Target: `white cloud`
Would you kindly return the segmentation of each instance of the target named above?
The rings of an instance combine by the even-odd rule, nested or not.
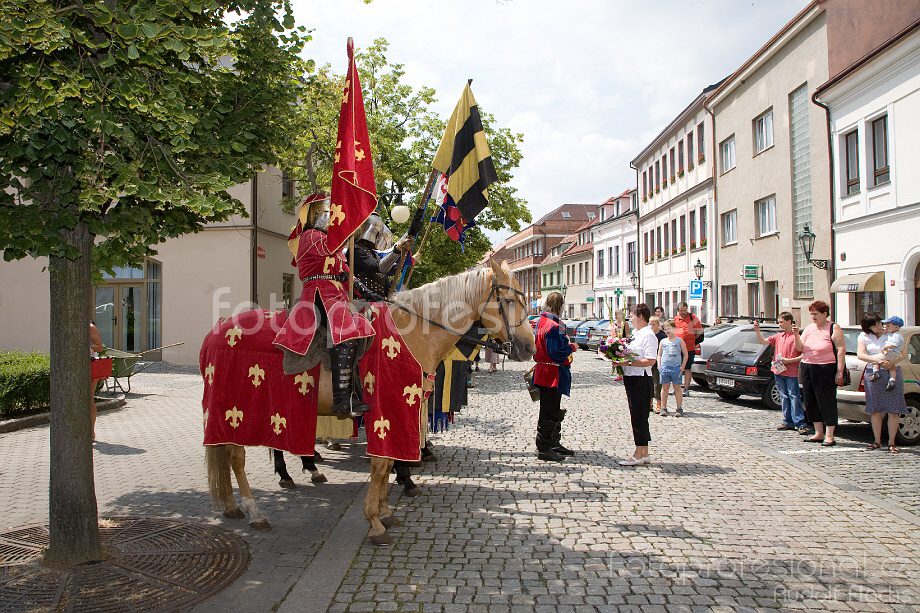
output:
[[[315,30],[304,54],[343,71],[346,62],[345,41],[350,34],[359,48],[382,36],[390,42],[389,60],[405,65],[407,82],[434,87],[440,96],[435,111],[447,117],[468,78],[474,78],[473,88],[480,106],[497,117],[498,124],[524,134],[523,161],[513,181],[536,219],[564,202],[598,202],[635,184],[635,173],[628,162],[705,87],[730,74],[806,4],[806,0],[758,0],[741,3],[734,0],[663,0],[656,2],[589,0],[559,3],[548,0],[465,0],[459,3],[428,0],[377,0],[366,6],[362,0],[292,0],[299,23]],[[493,239],[503,239],[508,233],[490,233]]]

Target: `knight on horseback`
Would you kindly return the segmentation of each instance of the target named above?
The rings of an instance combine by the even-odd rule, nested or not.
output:
[[[285,369],[288,375],[305,370],[302,360],[305,356],[308,363],[318,361],[323,340],[328,351],[332,376],[333,414],[343,418],[363,415],[369,409],[353,385],[359,339],[374,336],[373,328],[366,319],[351,310],[347,285],[349,268],[341,249],[333,252],[327,244],[326,229],[329,223],[329,199],[325,194],[319,193],[308,196],[302,205],[297,225],[291,235],[289,243],[296,255],[292,263],[296,265],[303,287],[300,300],[291,311],[285,323],[275,337],[274,344],[286,353]],[[287,372],[288,356],[298,365]]]
[[[355,245],[355,271],[356,288],[363,299],[370,301],[378,301],[386,299],[392,290],[392,279],[398,271],[397,266],[401,257],[410,247],[410,239],[405,235],[393,245],[391,231],[376,212],[370,215],[362,227]],[[414,257],[410,255],[410,263],[419,257],[417,253]]]

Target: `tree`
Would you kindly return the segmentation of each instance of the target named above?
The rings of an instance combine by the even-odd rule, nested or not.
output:
[[[48,257],[51,289],[51,416],[50,545],[45,557],[48,563],[73,564],[98,559],[100,552],[88,414],[88,327],[91,275],[114,266],[139,262],[152,251],[150,246],[244,211],[224,190],[248,178],[287,144],[292,113],[299,94],[303,64],[298,55],[307,38],[294,24],[288,0],[111,0],[97,1],[0,0],[0,203],[0,246],[7,261],[27,257]]]
[[[398,192],[406,194],[409,201],[415,203],[419,201],[431,169],[430,165],[445,130],[445,122],[430,109],[436,100],[436,92],[427,86],[416,89],[404,82],[403,65],[387,60],[388,42],[380,37],[356,55],[363,90],[377,184],[378,194]],[[475,219],[479,227],[468,231],[464,251],[435,226],[430,230],[421,262],[417,265],[412,278],[413,286],[461,271],[474,265],[492,246],[479,228],[520,230],[521,224],[530,222],[531,217],[524,201],[510,184],[513,174],[523,156],[518,148],[524,137],[505,128],[496,128],[493,115],[482,112],[483,121],[490,145],[499,181],[490,188],[490,206]],[[329,65],[311,68],[298,114],[294,146],[282,155],[282,163],[304,189],[311,191],[326,189],[330,182],[337,130],[338,113],[344,77],[335,73]],[[396,225],[393,232],[402,232],[407,228]]]

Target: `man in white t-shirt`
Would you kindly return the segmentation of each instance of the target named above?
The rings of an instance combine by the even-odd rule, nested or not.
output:
[[[627,365],[623,366],[624,380],[629,408],[634,440],[636,448],[634,454],[618,463],[623,466],[634,466],[651,464],[648,446],[650,440],[649,419],[653,391],[652,367],[657,360],[658,340],[648,323],[651,313],[648,306],[643,303],[636,306],[630,317],[631,326],[634,331],[632,342],[628,346],[628,351],[636,357]]]

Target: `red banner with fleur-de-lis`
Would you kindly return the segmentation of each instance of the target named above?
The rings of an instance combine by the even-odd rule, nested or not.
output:
[[[328,246],[336,252],[364,222],[377,207],[377,198],[370,143],[360,81],[354,58],[354,43],[349,37],[347,45],[349,66],[342,97],[331,187],[329,223],[327,230]]]
[[[427,409],[427,395],[423,388],[425,379],[420,365],[407,346],[394,323],[385,303],[376,303],[369,308],[375,335],[371,344],[359,363],[359,373],[364,399],[371,408],[364,416],[368,455],[412,462],[420,461],[421,431],[420,412],[423,406]]]
[[[220,321],[205,339],[200,354],[200,369],[204,382],[202,404],[205,445],[236,444],[246,446],[264,446],[306,456],[314,456],[320,366],[296,375],[284,375],[282,363],[283,354],[271,345],[275,335],[287,318],[287,311],[251,310]]]

